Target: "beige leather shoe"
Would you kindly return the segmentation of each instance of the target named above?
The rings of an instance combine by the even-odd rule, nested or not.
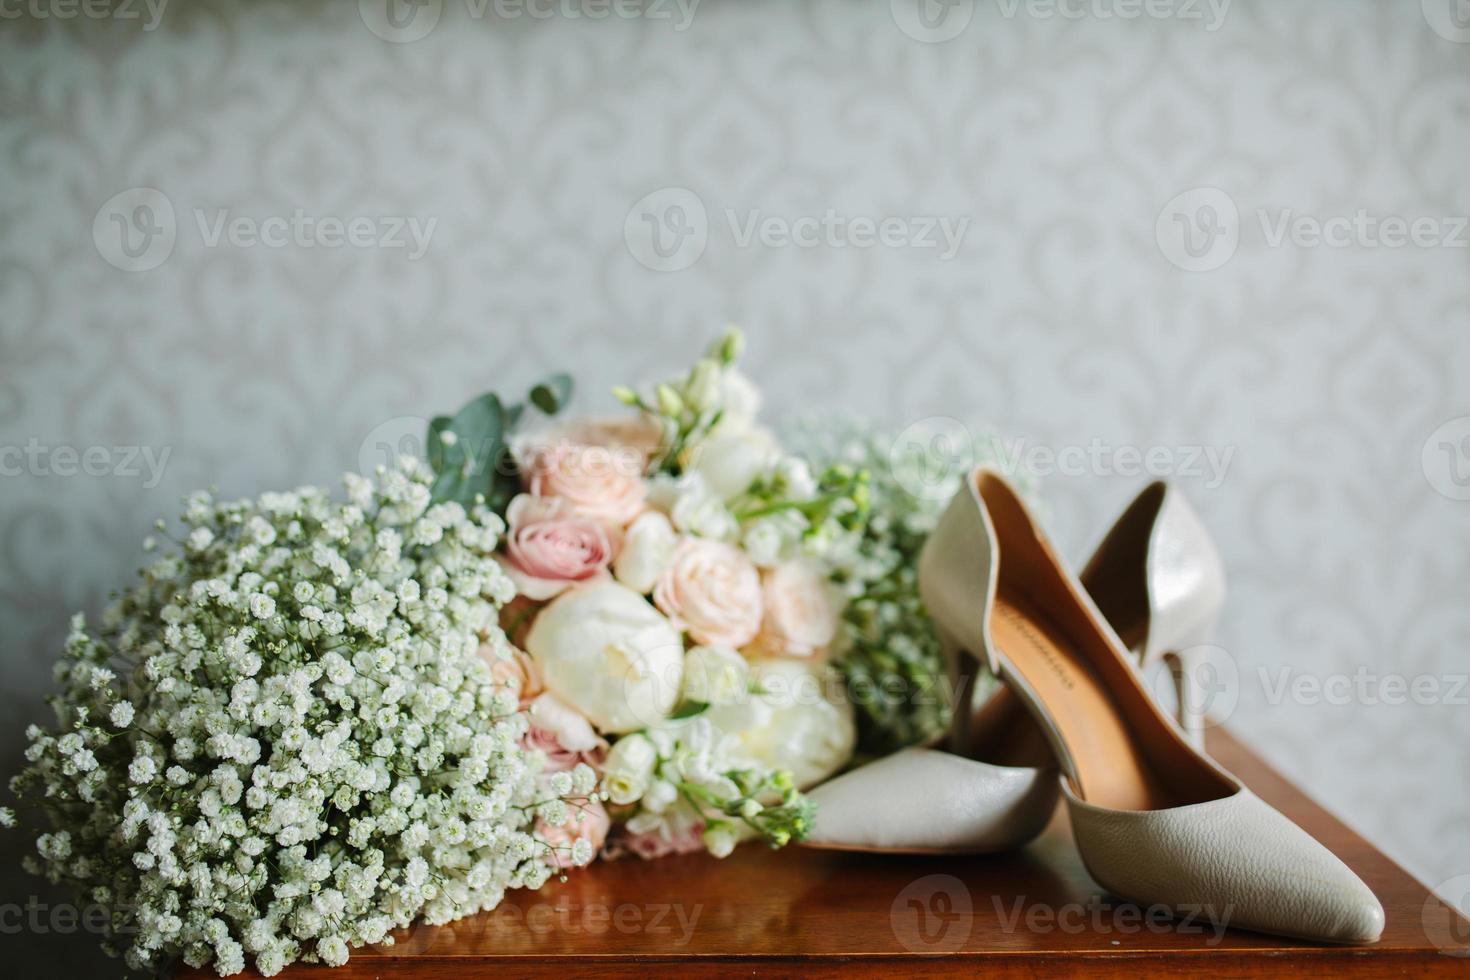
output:
[[[1158,480],[1139,493],[1100,542],[1079,578],[1100,612],[1146,671],[1161,660],[1167,662],[1174,685],[1176,717],[1192,744],[1202,749],[1206,715],[1205,693],[1200,674],[1203,661],[1201,646],[1211,640],[1225,597],[1225,574],[1212,538],[1181,492]]]
[[[985,853],[1022,847],[1043,830],[1054,809],[1058,793],[1050,747],[1019,700],[1003,687],[977,705],[976,660],[948,647],[951,688],[957,699],[947,752],[914,747],[841,776],[809,792],[819,811],[809,847],[905,853]],[[1086,579],[1112,624],[1147,665],[1189,649],[1205,639],[1223,601],[1224,579],[1219,557],[1203,526],[1181,494],[1156,481],[1140,493],[1104,537],[1088,565]],[[1198,732],[1199,699],[1182,686],[1178,699],[1181,726]],[[1175,670],[1176,682],[1190,677],[1187,671]]]
[[[920,580],[924,601],[947,643],[969,655],[983,656],[1039,723],[1061,767],[1060,783],[1069,807],[1079,850],[1093,877],[1115,894],[1140,904],[1208,908],[1230,925],[1325,942],[1360,943],[1376,941],[1382,930],[1384,912],[1373,894],[1342,862],[1191,745],[1149,695],[1126,648],[1079,581],[1060,560],[1018,494],[997,471],[981,467],[952,502],[921,555]]]

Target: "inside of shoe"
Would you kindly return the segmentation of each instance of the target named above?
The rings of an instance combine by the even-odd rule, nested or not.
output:
[[[1115,650],[1102,627],[1072,592],[1045,542],[1039,537],[1021,503],[999,481],[981,489],[995,527],[1000,554],[999,589],[990,620],[991,639],[1022,686],[1018,693],[1065,750],[1075,793],[1089,802],[1114,809],[1141,810],[1172,807],[1228,795],[1235,788],[1189,748],[1153,702],[1121,651]]]

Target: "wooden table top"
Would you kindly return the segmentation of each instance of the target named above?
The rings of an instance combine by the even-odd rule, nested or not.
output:
[[[723,862],[704,855],[599,863],[534,892],[514,892],[499,909],[443,927],[420,926],[402,933],[396,945],[356,950],[347,966],[335,969],[297,965],[279,975],[286,980],[342,980],[582,975],[638,978],[661,968],[688,976],[891,973],[911,970],[928,975],[1068,975],[1118,977],[1162,971],[1241,977],[1286,971],[1311,976],[1470,976],[1470,923],[1357,834],[1322,809],[1228,734],[1216,731],[1209,740],[1212,754],[1260,795],[1334,851],[1375,890],[1387,912],[1383,940],[1370,947],[1322,946],[1219,927],[1206,920],[1170,921],[1137,906],[1112,900],[1089,878],[1072,844],[1062,809],[1045,834],[1022,852],[988,857],[905,857],[745,845]],[[201,980],[212,972],[184,970],[174,976]]]

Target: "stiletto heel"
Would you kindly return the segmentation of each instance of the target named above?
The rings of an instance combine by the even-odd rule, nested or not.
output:
[[[1197,645],[1181,650],[1164,653],[1164,664],[1169,670],[1169,676],[1175,686],[1175,701],[1177,718],[1180,730],[1188,743],[1198,749],[1204,749],[1204,731],[1208,726],[1208,695],[1200,673],[1205,662]]]
[[[1384,912],[1372,892],[1341,861],[1190,744],[1147,692],[1129,653],[1077,577],[1066,568],[1014,489],[994,469],[979,467],[952,503],[925,547],[920,564],[920,590],[926,608],[960,646],[984,658],[1040,725],[1061,767],[1060,789],[1068,804],[1075,839],[1089,872],[1111,892],[1140,904],[1227,910],[1230,925],[1324,942],[1375,942],[1383,928]]]

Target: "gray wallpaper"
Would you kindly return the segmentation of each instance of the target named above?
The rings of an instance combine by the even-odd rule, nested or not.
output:
[[[71,610],[92,609],[136,566],[147,525],[198,484],[241,495],[370,465],[429,415],[491,385],[517,390],[552,366],[579,374],[583,409],[607,407],[606,387],[675,368],[727,321],[743,324],[774,416],[853,410],[901,428],[935,416],[987,422],[1011,459],[1040,476],[1058,538],[1079,556],[1150,471],[1176,477],[1218,535],[1233,587],[1214,653],[1217,713],[1277,765],[1449,898],[1470,890],[1467,645],[1470,640],[1470,390],[1470,188],[1470,23],[1461,4],[1215,0],[906,0],[793,4],[681,0],[364,0],[360,3],[132,3],[106,7],[31,0],[0,10],[0,650],[4,673],[0,760],[13,772]],[[90,943],[51,926],[0,934],[4,955],[96,972]],[[2,903],[50,903],[48,889],[7,869]],[[0,860],[13,869],[21,840],[0,834]]]

